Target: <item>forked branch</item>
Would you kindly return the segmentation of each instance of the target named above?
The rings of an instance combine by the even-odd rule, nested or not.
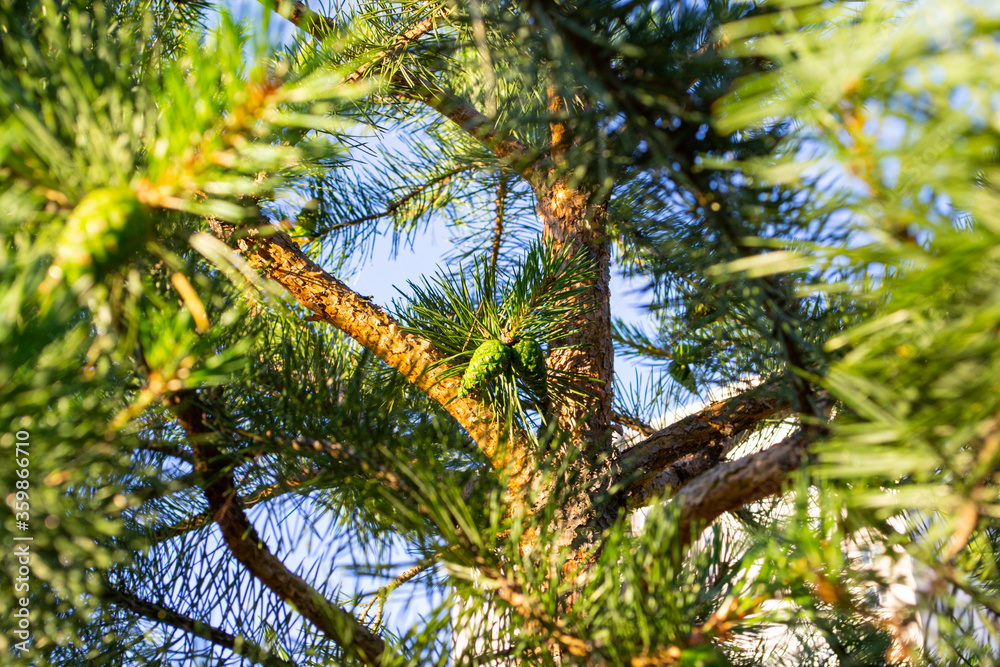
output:
[[[690,455],[716,448],[743,432],[787,409],[789,402],[785,399],[768,395],[758,389],[713,403],[702,410],[655,432],[620,455],[621,467],[625,475],[636,475],[628,488],[629,504],[633,506],[642,505],[652,497],[657,484],[657,476],[673,464]]]

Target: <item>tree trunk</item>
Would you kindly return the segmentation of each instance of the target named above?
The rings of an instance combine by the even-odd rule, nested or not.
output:
[[[579,330],[561,343],[563,348],[550,351],[547,362],[550,369],[584,376],[573,383],[588,395],[582,401],[562,401],[553,406],[554,415],[563,431],[571,434],[588,467],[594,466],[607,448],[613,397],[614,352],[611,337],[610,292],[610,251],[605,232],[606,202],[592,202],[593,193],[585,189],[569,187],[564,180],[559,180],[539,197],[538,210],[544,224],[544,236],[556,252],[568,248],[573,255],[585,254],[595,267],[594,275],[584,283],[587,293],[577,298],[580,308],[574,323]]]
[[[543,236],[556,253],[567,249],[574,256],[585,255],[595,267],[592,275],[580,285],[587,289],[577,299],[579,309],[574,317],[577,332],[560,342],[560,349],[549,350],[547,364],[550,371],[570,373],[578,377],[572,381],[584,396],[570,400],[554,400],[551,414],[569,440],[569,445],[580,453],[571,479],[565,480],[576,492],[565,506],[560,527],[562,544],[572,544],[581,557],[592,552],[596,538],[593,530],[582,530],[602,513],[596,506],[597,481],[608,458],[611,446],[610,430],[613,396],[614,366],[610,306],[610,243],[606,231],[607,199],[593,183],[573,183],[569,166],[573,140],[565,122],[559,119],[565,101],[550,87],[549,94],[551,145],[549,178],[536,188],[537,210],[543,225]]]

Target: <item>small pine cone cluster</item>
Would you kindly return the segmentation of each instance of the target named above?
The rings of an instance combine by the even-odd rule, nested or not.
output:
[[[546,369],[543,349],[537,340],[525,336],[510,346],[499,340],[492,339],[484,342],[476,349],[462,379],[461,392],[466,395],[481,388],[488,382],[513,370],[529,387],[538,397],[544,397],[546,390]]]

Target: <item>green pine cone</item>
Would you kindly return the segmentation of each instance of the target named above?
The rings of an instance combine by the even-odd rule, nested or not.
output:
[[[687,390],[693,393],[697,393],[697,385],[691,367],[686,363],[679,363],[674,359],[667,370],[671,377]]]
[[[514,346],[514,362],[516,371],[526,381],[533,391],[541,397],[546,393],[546,369],[544,353],[538,341],[530,337],[523,337]]]
[[[686,342],[678,342],[673,348],[671,352],[671,363],[667,371],[673,379],[690,392],[696,393],[697,387],[692,369],[689,362],[693,361],[691,348]]]
[[[497,377],[506,371],[510,364],[511,348],[498,340],[486,340],[475,351],[462,379],[462,392],[466,393],[478,389],[487,382]]]
[[[680,342],[676,344],[671,352],[671,358],[675,364],[687,364],[691,359],[691,348],[686,342]]]
[[[148,234],[149,222],[148,208],[137,200],[133,192],[127,187],[97,189],[88,194],[74,209],[58,242],[55,263],[62,271],[64,277],[70,285],[86,274],[92,274],[97,280],[101,278],[111,266],[122,262],[145,243]]]

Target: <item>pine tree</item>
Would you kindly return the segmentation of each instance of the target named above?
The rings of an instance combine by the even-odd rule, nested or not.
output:
[[[93,3],[76,0],[0,0],[0,306],[0,447],[6,511],[0,645],[15,665],[261,664],[266,665],[378,664],[795,665],[992,664],[998,644],[997,500],[997,205],[996,10],[971,0],[942,7],[881,1],[376,1],[309,7],[296,1],[264,2],[262,21],[239,20],[200,2]],[[344,283],[367,262],[379,234],[401,243],[442,228],[454,243],[449,265],[379,305]],[[611,317],[611,267],[642,284],[654,328]],[[911,565],[925,589],[908,609],[882,603],[897,581],[871,561]],[[642,358],[650,372],[629,387],[615,373],[615,353]],[[684,403],[701,406],[669,424],[659,420]],[[407,619],[398,600],[412,599],[422,615]],[[630,518],[649,507],[641,530]],[[279,23],[292,37],[271,39]]]

